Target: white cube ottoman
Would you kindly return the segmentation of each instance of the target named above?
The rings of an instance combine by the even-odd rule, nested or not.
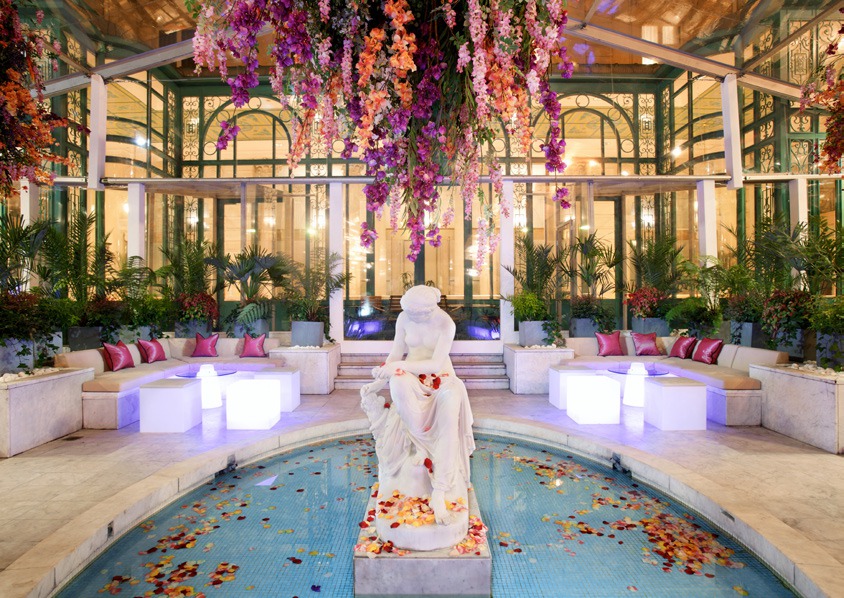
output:
[[[280,396],[281,412],[291,412],[299,406],[301,401],[300,396],[300,373],[298,369],[291,367],[275,367],[254,372],[254,380],[265,379],[278,380],[280,383]]]
[[[241,379],[228,386],[226,400],[226,429],[268,429],[275,425],[280,419],[281,407],[281,382],[277,379]]]
[[[706,430],[706,385],[700,382],[680,377],[653,377],[645,379],[644,421],[662,430]]]
[[[597,374],[596,370],[580,366],[556,365],[549,367],[549,403],[561,410],[567,409],[568,386],[569,377],[573,376],[593,376]]]
[[[567,415],[578,424],[618,424],[620,420],[620,383],[603,375],[596,375],[592,376],[571,376],[567,382]]]
[[[195,379],[167,378],[142,385],[139,390],[140,416],[140,433],[155,433],[164,432],[169,433],[184,432],[202,423],[202,405],[200,380]]]

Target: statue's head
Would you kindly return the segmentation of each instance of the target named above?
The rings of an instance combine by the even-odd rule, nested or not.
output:
[[[422,285],[418,285],[411,288],[405,292],[400,301],[402,308],[412,320],[417,321],[426,320],[437,309],[441,296],[440,290],[434,287]]]

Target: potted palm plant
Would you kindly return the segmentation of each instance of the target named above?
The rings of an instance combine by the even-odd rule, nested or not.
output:
[[[700,337],[705,336],[712,337],[718,334],[722,320],[720,300],[722,277],[722,270],[718,260],[709,256],[704,256],[699,264],[688,262],[685,266],[687,273],[685,280],[690,296],[671,308],[665,316],[672,329],[687,329],[690,336]]]
[[[573,278],[577,277],[586,293],[572,298],[571,307],[570,333],[572,337],[585,337],[594,336],[595,332],[613,328],[615,323],[612,314],[601,305],[600,297],[616,288],[616,268],[622,261],[621,253],[615,248],[599,239],[596,232],[577,238],[572,248],[572,257],[574,264],[566,267],[566,273]]]
[[[342,257],[336,253],[327,254],[322,248],[311,252],[310,265],[304,265],[291,260],[290,276],[286,282],[284,296],[291,321],[291,343],[295,346],[322,346],[328,317],[326,309],[326,302],[334,292],[343,288],[351,278],[349,274],[338,271],[343,261]]]
[[[79,319],[78,326],[71,326],[68,330],[68,343],[72,351],[99,347],[105,335],[113,330],[102,331],[102,321],[113,322],[111,314],[114,310],[104,302],[114,288],[113,256],[108,247],[107,237],[97,242],[93,242],[96,214],[81,207],[69,217],[67,229],[64,233],[53,227],[49,228],[40,252],[35,271],[38,276],[40,291],[51,296],[69,298],[76,303]],[[102,313],[97,309],[89,309],[89,302],[96,298],[98,302],[97,307],[102,307]]]
[[[240,299],[239,304],[227,319],[235,337],[243,337],[246,332],[254,337],[269,332],[269,318],[271,314],[272,300],[276,288],[282,286],[290,270],[288,259],[280,254],[274,254],[253,244],[234,256],[229,255],[206,258],[206,262],[217,269],[219,282],[226,288],[233,288],[239,293]]]
[[[503,266],[512,275],[517,286],[516,292],[503,298],[511,304],[512,311],[519,324],[519,345],[524,346],[544,345],[549,342],[546,323],[555,319],[551,312],[551,301],[562,296],[562,287],[561,280],[568,251],[555,250],[553,246],[534,243],[533,239],[528,235],[519,235],[515,242],[517,267]]]
[[[219,316],[219,310],[215,299],[210,293],[215,268],[206,262],[206,258],[211,257],[215,254],[213,246],[205,241],[186,239],[184,237],[161,249],[163,255],[167,263],[156,271],[155,275],[162,297],[173,307],[174,335],[181,338],[193,338],[197,332],[207,336],[212,332],[214,322]]]
[[[20,368],[31,369],[34,365],[35,341],[44,335],[43,321],[38,312],[39,296],[27,290],[34,261],[47,233],[47,224],[39,222],[25,226],[21,217],[2,214],[0,218],[0,313],[4,314],[0,320],[0,373],[16,371]]]
[[[160,336],[163,323],[163,301],[153,296],[150,289],[154,279],[154,272],[146,266],[145,260],[138,256],[130,256],[116,273],[116,293],[123,304],[123,321],[119,333],[120,339],[127,343],[135,342],[139,339],[148,340]]]
[[[653,240],[649,240],[640,246],[630,241],[630,259],[634,272],[637,286],[628,291],[627,302],[632,314],[631,328],[633,332],[642,333],[654,332],[659,336],[667,336],[670,331],[665,316],[672,306],[672,299],[678,291],[683,279],[685,270],[685,260],[682,255],[683,247],[678,245],[674,236],[662,236]]]

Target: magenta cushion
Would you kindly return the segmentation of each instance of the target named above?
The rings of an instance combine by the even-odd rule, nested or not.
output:
[[[657,356],[662,355],[656,343],[656,332],[647,334],[639,333],[631,333],[637,357],[638,356]]]
[[[268,355],[264,351],[263,345],[267,334],[263,334],[258,337],[253,338],[247,333],[244,334],[244,344],[243,349],[240,355],[241,358],[250,357],[267,357]]]
[[[152,363],[166,360],[166,356],[163,348],[157,339],[153,339],[149,341],[139,339],[136,344],[140,353],[143,363]]]
[[[695,344],[697,341],[696,337],[679,337],[673,345],[669,357],[677,357],[681,359],[687,359],[691,357]]]
[[[624,354],[621,347],[620,340],[620,331],[617,330],[612,333],[603,333],[595,332],[598,343],[598,356],[620,356]]]
[[[206,338],[199,333],[196,333],[196,345],[191,357],[217,357],[216,344],[219,334],[214,334]]]
[[[118,341],[117,345],[107,343],[103,343],[104,353],[106,363],[110,371],[118,371],[122,369],[130,368],[134,367],[134,361],[128,347],[123,341]]]
[[[720,353],[723,346],[723,341],[719,339],[705,338],[699,343],[694,353],[693,360],[707,364],[712,364],[716,363],[717,358]]]

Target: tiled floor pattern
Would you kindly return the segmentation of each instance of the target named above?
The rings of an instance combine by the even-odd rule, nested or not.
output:
[[[717,535],[701,519],[613,470],[544,447],[481,436],[473,460],[473,481],[489,531],[488,538],[493,555],[492,587],[495,598],[520,598],[524,596],[559,596],[609,598],[625,595],[658,596],[750,596],[773,598],[793,596],[769,571],[737,544]],[[351,598],[353,591],[350,552],[356,540],[376,466],[370,439],[325,443],[237,469],[197,489],[151,517],[123,538],[59,594],[59,598],[77,598],[118,591],[122,594],[213,592],[218,597],[322,595]]]
[[[799,540],[808,561],[806,573],[827,587],[844,587],[844,457],[833,455],[761,428],[728,428],[709,422],[709,430],[697,432],[664,432],[643,424],[641,409],[624,407],[620,426],[579,426],[547,402],[547,395],[514,395],[507,391],[469,391],[477,426],[496,422],[502,428],[529,423],[557,435],[583,438],[647,460],[672,475],[683,475],[687,482],[734,505],[744,518],[754,516],[765,523],[763,532],[785,546]],[[6,567],[73,518],[120,491],[157,473],[163,468],[221,447],[235,447],[319,424],[348,422],[362,419],[356,391],[337,391],[327,396],[303,396],[302,405],[268,432],[227,431],[221,421],[222,409],[204,411],[203,425],[180,435],[139,435],[137,423],[121,430],[83,430],[65,439],[57,440],[0,463],[0,569]],[[0,590],[15,579],[0,572]]]

